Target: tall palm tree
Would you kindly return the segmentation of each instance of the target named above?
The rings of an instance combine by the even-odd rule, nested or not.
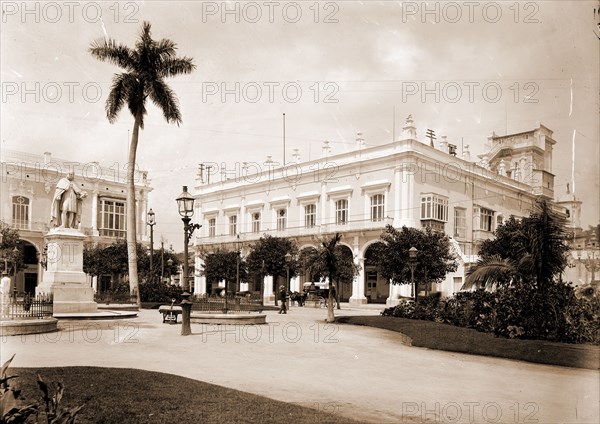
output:
[[[149,22],[144,22],[134,50],[111,39],[97,40],[90,45],[89,52],[97,59],[115,64],[126,72],[114,74],[110,93],[105,105],[107,119],[111,124],[115,122],[125,103],[134,118],[133,130],[130,144],[127,175],[128,192],[127,197],[127,222],[128,266],[130,289],[136,295],[139,306],[140,296],[138,286],[136,243],[137,238],[136,229],[134,173],[136,160],[136,154],[139,137],[139,130],[144,128],[144,117],[147,113],[146,102],[148,97],[161,110],[167,122],[180,124],[182,119],[177,96],[165,82],[165,78],[191,73],[195,68],[192,59],[187,57],[176,58],[176,44],[169,39],[153,40],[151,36],[151,26]]]

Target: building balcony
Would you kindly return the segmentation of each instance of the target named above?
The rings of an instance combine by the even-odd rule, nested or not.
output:
[[[493,231],[479,230],[474,230],[473,233],[473,240],[476,242],[480,242],[486,240],[488,240],[494,238],[494,233]]]
[[[392,225],[393,219],[388,217],[377,221],[368,220],[356,220],[341,224],[332,223],[316,225],[312,227],[292,227],[281,230],[266,230],[258,232],[245,232],[234,235],[198,236],[196,238],[196,244],[200,245],[223,244],[245,242],[251,242],[259,240],[263,235],[267,235],[285,238],[295,237],[318,236],[339,232],[342,233],[350,232],[378,230],[383,231],[388,224]]]
[[[44,221],[40,221],[18,220],[14,219],[10,222],[10,226],[15,229],[20,230],[36,232],[40,232],[47,233],[50,228],[49,222]]]

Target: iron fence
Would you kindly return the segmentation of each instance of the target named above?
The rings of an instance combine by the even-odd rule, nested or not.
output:
[[[15,298],[10,298],[0,304],[0,317],[5,320],[26,319],[40,319],[53,316],[53,300],[51,295],[42,295],[34,296],[28,294]]]

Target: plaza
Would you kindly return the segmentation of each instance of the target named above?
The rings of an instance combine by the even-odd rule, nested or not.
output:
[[[61,321],[60,332],[36,335],[3,337],[1,347],[3,358],[16,353],[13,367],[39,367],[90,366],[143,369],[174,374],[329,412],[366,422],[379,423],[417,422],[502,423],[530,422],[547,423],[596,423],[599,417],[598,371],[552,366],[411,347],[406,337],[399,333],[366,327],[324,324],[325,309],[293,307],[289,315],[279,315],[274,311],[267,311],[267,326],[221,326],[193,324],[191,337],[180,337],[178,325],[164,324],[157,310],[141,310],[137,319],[116,321]],[[337,315],[378,315],[381,309],[373,305],[355,307],[345,304]]]

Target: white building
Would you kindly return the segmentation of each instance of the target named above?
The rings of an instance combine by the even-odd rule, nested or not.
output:
[[[264,163],[223,164],[204,167],[195,187],[196,207],[195,217],[203,227],[196,234],[196,269],[203,269],[199,253],[219,247],[233,248],[243,243],[242,251],[264,234],[293,238],[301,249],[318,246],[319,239],[340,231],[343,245],[350,250],[361,271],[350,287],[340,289],[342,297],[353,303],[377,302],[395,304],[398,297],[410,295],[410,287],[390,285],[379,275],[373,262],[371,246],[377,242],[386,225],[419,227],[430,226],[451,236],[458,263],[457,271],[448,275],[442,284],[430,288],[448,296],[461,288],[465,274],[465,265],[474,262],[481,241],[492,237],[495,227],[512,215],[518,217],[528,216],[537,196],[553,199],[554,176],[552,171],[553,132],[542,125],[530,131],[503,136],[493,134],[488,137],[489,153],[476,163],[471,161],[468,145],[461,152],[443,136],[437,146],[418,140],[413,120],[408,116],[402,135],[396,142],[365,148],[359,136],[355,151],[332,155],[326,141],[321,159],[302,162],[297,160],[284,166],[272,162],[270,158]],[[203,275],[195,273],[195,293],[210,291]],[[265,298],[272,299],[274,282],[267,276],[264,290]],[[291,281],[291,290],[300,290],[306,277],[301,275]],[[261,287],[241,286],[241,290],[257,290]]]
[[[0,210],[0,220],[19,230],[26,264],[26,269],[16,274],[16,287],[18,292],[35,293],[35,287],[42,281],[44,269],[40,263],[44,249],[44,236],[50,228],[50,214],[56,183],[70,171],[74,172],[74,182],[89,195],[83,200],[80,230],[88,236],[86,242],[107,245],[126,237],[126,170],[116,164],[111,167],[102,166],[97,162],[81,163],[55,158],[48,151],[42,155],[30,154],[12,150],[1,149],[1,166],[2,176],[0,196],[2,200]],[[146,218],[148,193],[152,191],[145,171],[137,171],[135,175],[137,207],[137,232],[140,240],[148,240]],[[108,282],[101,281],[100,286]]]

